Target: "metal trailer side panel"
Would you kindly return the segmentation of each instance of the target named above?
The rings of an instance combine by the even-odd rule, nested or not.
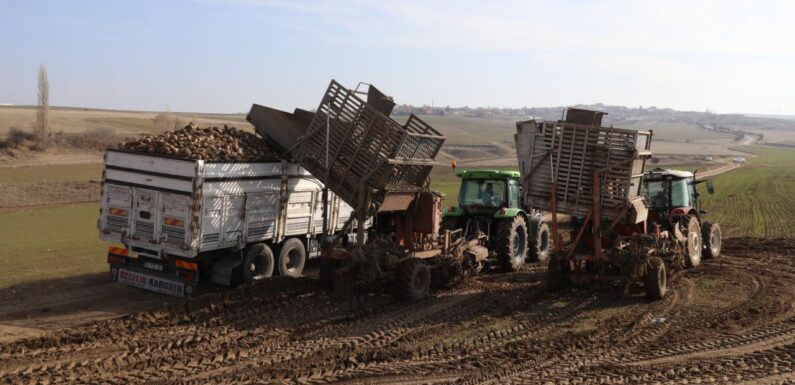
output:
[[[175,159],[157,155],[132,153],[115,150],[108,150],[105,155],[105,161],[104,165],[106,169],[119,168],[133,170],[137,172],[168,175],[186,178],[192,178],[196,177],[195,170],[196,161]]]
[[[204,197],[201,224],[201,241],[200,252],[231,247],[241,247],[247,243],[262,241],[278,242],[280,232],[284,237],[297,236],[310,236],[322,233],[322,207],[320,200],[322,193],[322,183],[311,177],[292,177],[287,180],[286,206],[283,212],[281,205],[281,178],[254,179],[223,181],[205,181],[203,192]],[[332,200],[336,205],[344,204],[337,198]],[[349,213],[353,210],[348,205],[345,212]],[[338,207],[331,206],[333,210],[339,211]]]
[[[101,213],[98,223],[101,239],[112,242],[121,242],[154,257],[160,257],[164,253],[193,259],[200,251],[241,247],[247,243],[269,241],[278,242],[286,236],[313,236],[322,233],[322,184],[299,165],[278,162],[264,163],[205,163],[201,161],[187,161],[147,155],[108,151],[103,175]],[[336,231],[348,218],[353,209],[333,193],[329,195],[331,215],[329,231]],[[285,199],[285,211],[280,208],[283,194]],[[282,178],[287,190],[282,194]]]

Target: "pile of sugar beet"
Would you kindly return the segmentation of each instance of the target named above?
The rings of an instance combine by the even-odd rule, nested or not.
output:
[[[124,151],[168,156],[190,160],[202,160],[216,162],[258,162],[279,161],[278,155],[270,149],[264,140],[256,135],[229,126],[200,128],[191,123],[183,128],[157,135],[148,135],[138,138],[132,139],[118,145],[117,149]]]

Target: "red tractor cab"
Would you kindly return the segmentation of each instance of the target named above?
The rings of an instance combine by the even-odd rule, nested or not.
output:
[[[678,237],[686,237],[687,254],[686,263],[690,268],[699,265],[702,258],[714,258],[720,254],[721,244],[721,233],[719,225],[715,223],[703,221],[703,217],[707,212],[702,209],[697,186],[702,183],[706,184],[707,193],[714,194],[714,186],[710,180],[697,180],[694,172],[656,168],[645,173],[643,180],[644,191],[649,211],[648,222],[653,226],[659,226],[662,231],[670,231]]]

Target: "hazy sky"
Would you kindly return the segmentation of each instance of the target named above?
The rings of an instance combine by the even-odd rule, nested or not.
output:
[[[795,115],[795,2],[789,1],[435,1],[288,1],[272,0],[68,1],[4,0],[0,5],[0,103],[35,104],[38,64],[46,64],[51,84],[51,104],[108,108],[210,112],[245,112],[253,102],[284,109],[316,107],[331,77],[352,88],[359,81],[372,82],[400,103],[510,107],[551,106],[600,102],[617,105],[670,107],[680,109]]]

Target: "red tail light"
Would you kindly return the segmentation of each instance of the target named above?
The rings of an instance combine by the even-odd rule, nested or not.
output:
[[[125,264],[126,262],[126,258],[122,256],[110,254],[109,253],[107,259],[108,263],[119,264]]]
[[[179,270],[178,273],[178,277],[183,280],[189,281],[193,281],[194,279],[194,273],[189,271]]]

